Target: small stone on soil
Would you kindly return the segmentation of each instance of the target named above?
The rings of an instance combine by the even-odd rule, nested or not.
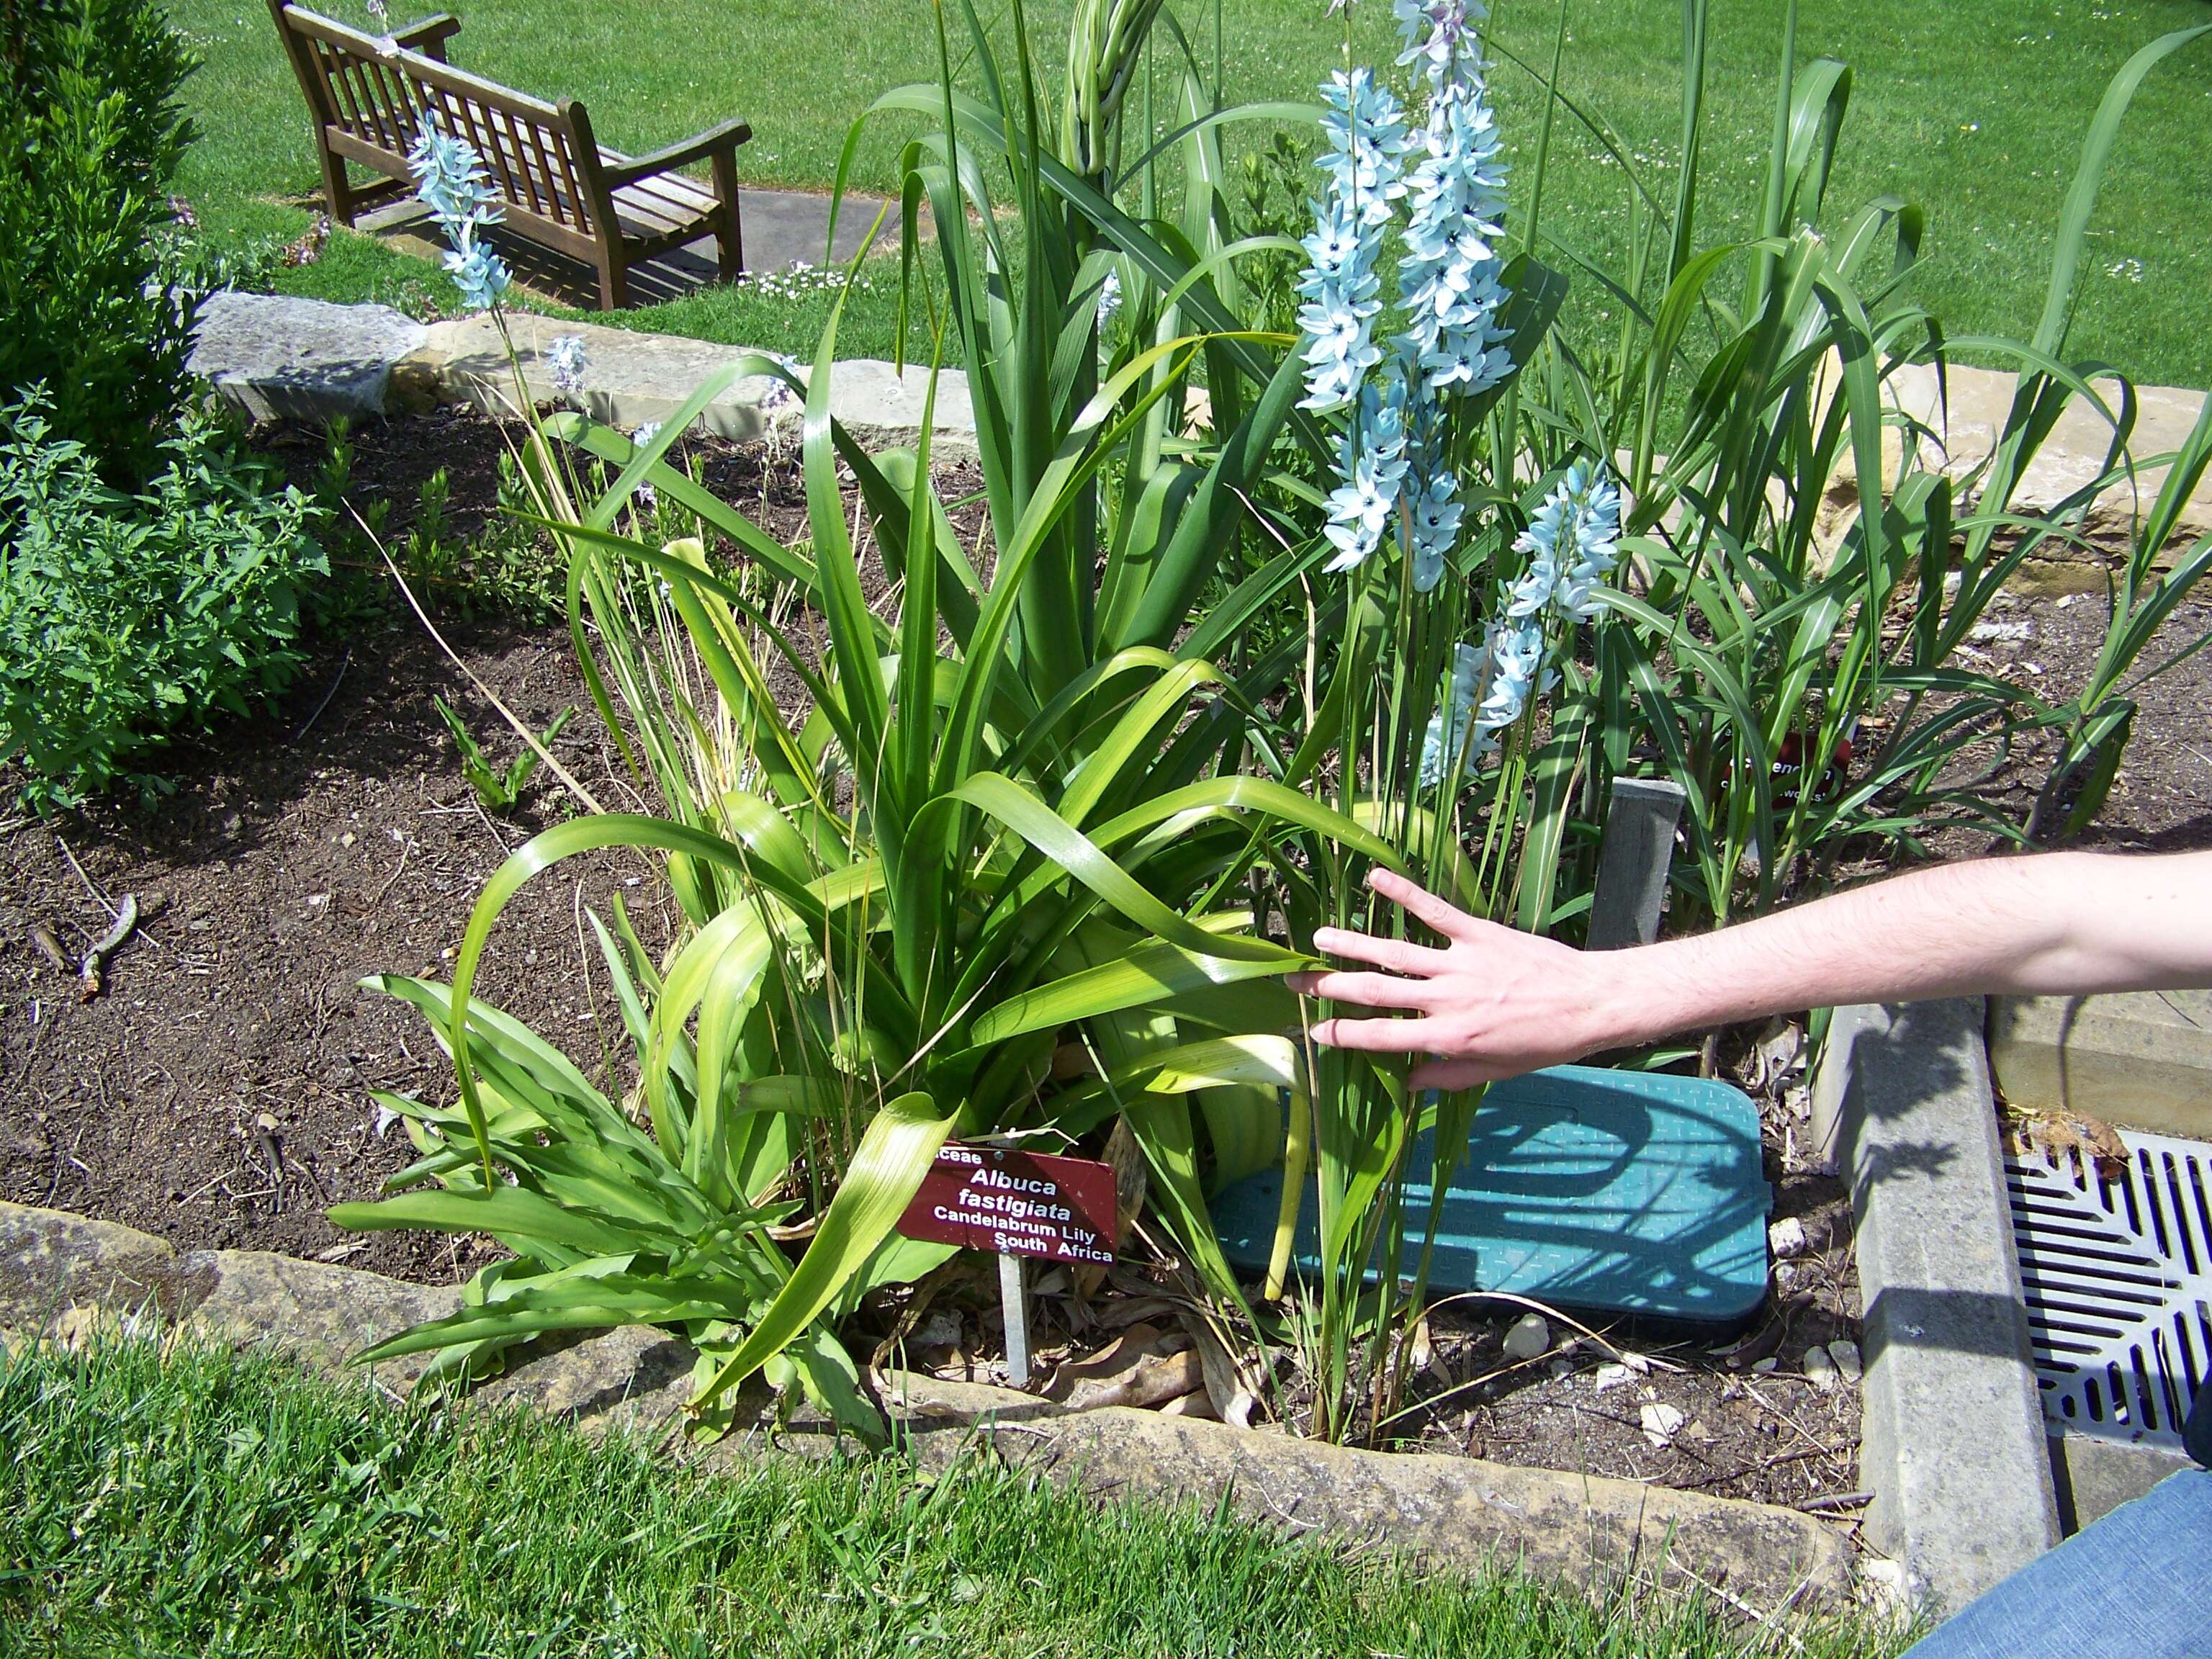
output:
[[[1646,1440],[1656,1449],[1666,1448],[1686,1421],[1685,1414],[1678,1408],[1666,1402],[1650,1402],[1642,1407],[1639,1413],[1639,1421]]]
[[[1792,1216],[1775,1223],[1769,1228],[1769,1243],[1771,1254],[1779,1261],[1804,1254],[1808,1242],[1802,1221]]]
[[[930,1314],[919,1323],[908,1340],[918,1349],[956,1346],[963,1334],[958,1314],[950,1310],[939,1310]]]
[[[1529,1314],[1518,1320],[1506,1333],[1502,1344],[1503,1357],[1510,1361],[1528,1361],[1535,1359],[1548,1351],[1552,1341],[1548,1324],[1540,1315]]]
[[[1863,1364],[1860,1349],[1856,1344],[1846,1340],[1838,1339],[1827,1344],[1827,1351],[1837,1370],[1845,1383],[1856,1384],[1863,1374]]]
[[[1832,1391],[1838,1382],[1838,1370],[1826,1348],[1816,1345],[1807,1351],[1802,1362],[1802,1372],[1807,1382],[1821,1392]]]

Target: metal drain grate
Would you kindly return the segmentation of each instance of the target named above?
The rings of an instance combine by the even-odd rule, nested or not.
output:
[[[2119,1136],[2130,1156],[2124,1171],[2106,1179],[2083,1152],[2015,1144],[2006,1158],[2012,1217],[2046,1416],[2074,1433],[2124,1443],[2177,1448],[2193,1393],[2212,1370],[2212,1145],[2124,1130]]]

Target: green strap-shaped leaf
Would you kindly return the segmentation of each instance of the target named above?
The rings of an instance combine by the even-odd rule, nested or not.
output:
[[[483,1304],[414,1326],[356,1354],[356,1363],[366,1364],[490,1338],[521,1336],[560,1330],[605,1328],[629,1324],[669,1326],[699,1321],[738,1321],[750,1315],[752,1299],[726,1281],[621,1275],[574,1278],[545,1287],[525,1285]]]
[[[889,1236],[927,1173],[951,1129],[952,1119],[936,1115],[936,1106],[925,1093],[904,1094],[883,1107],[864,1133],[835,1197],[823,1214],[815,1236],[790,1279],[736,1352],[690,1404],[694,1412],[703,1409],[793,1341],[816,1320]]]
[[[952,802],[969,804],[1003,824],[1132,922],[1158,938],[1195,952],[1273,963],[1277,972],[1290,971],[1303,961],[1298,954],[1262,939],[1212,933],[1168,907],[1124,872],[1091,840],[1035,796],[1000,774],[983,772],[932,802],[924,815],[952,811]]]
[[[1170,1000],[1255,980],[1276,980],[1290,968],[1322,965],[1319,957],[1298,957],[1294,962],[1233,959],[1214,953],[1201,954],[1161,940],[1134,947],[1122,960],[1070,975],[1010,997],[976,1018],[970,1039],[982,1048],[1024,1033],[1054,1029],[1076,1020],[1146,1006],[1167,1006]]]
[[[488,1233],[520,1251],[539,1241],[596,1255],[647,1250],[665,1252],[686,1248],[690,1241],[666,1230],[559,1204],[537,1194],[501,1182],[483,1192],[427,1190],[401,1194],[372,1203],[347,1203],[332,1206],[327,1213],[334,1226],[362,1231],[428,1228],[446,1231]]]

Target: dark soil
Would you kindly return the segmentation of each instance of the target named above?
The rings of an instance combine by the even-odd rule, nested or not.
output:
[[[450,1097],[453,1079],[430,1030],[413,1011],[357,983],[379,971],[446,979],[477,891],[513,848],[564,811],[565,797],[537,783],[511,820],[493,819],[463,780],[431,696],[445,696],[501,763],[520,747],[482,696],[420,629],[392,628],[342,648],[325,645],[295,690],[266,720],[170,756],[178,790],[148,813],[112,808],[13,831],[0,910],[0,1196],[125,1221],[188,1247],[271,1249],[439,1282],[471,1272],[482,1253],[427,1234],[342,1235],[322,1217],[326,1203],[364,1198],[415,1156],[403,1130],[380,1121],[372,1089]],[[577,860],[529,884],[507,911],[483,992],[597,1073],[620,1029],[595,959],[587,969],[578,933],[579,909],[627,890],[641,927],[665,938],[660,887],[642,860],[609,854]],[[470,669],[535,729],[587,699],[563,632],[486,632],[456,641]],[[90,1001],[35,942],[45,928],[74,962],[128,893],[150,917],[111,961],[105,993]],[[554,751],[594,791],[621,791],[600,729],[580,713]]]
[[[323,642],[296,688],[264,717],[168,755],[176,791],[149,811],[122,804],[6,829],[0,889],[0,1198],[120,1220],[188,1246],[270,1249],[438,1283],[467,1276],[489,1248],[424,1234],[340,1234],[322,1216],[328,1203],[368,1198],[415,1154],[370,1098],[376,1089],[451,1098],[453,1080],[432,1033],[411,1011],[357,984],[379,971],[446,978],[477,892],[516,845],[567,811],[567,796],[541,777],[511,820],[477,805],[430,699],[443,695],[501,763],[518,749],[471,676],[539,730],[565,707],[579,708],[556,750],[609,805],[641,804],[591,709],[562,626],[447,628],[465,674],[410,618]],[[1437,1316],[1413,1395],[1427,1403],[1399,1426],[1407,1443],[1850,1513],[1859,1411],[1854,1386],[1808,1382],[1804,1360],[1814,1346],[1856,1338],[1859,1307],[1841,1184],[1802,1166],[1802,1060],[1739,1033],[1723,1054],[1762,1102],[1778,1215],[1803,1222],[1807,1250],[1779,1269],[1765,1321],[1717,1348],[1617,1329],[1596,1341],[1556,1325],[1541,1357],[1508,1363],[1499,1347],[1512,1317]],[[619,1091],[621,1030],[582,913],[623,892],[649,947],[669,937],[663,884],[643,858],[611,853],[574,860],[530,882],[505,915],[480,989]],[[2146,687],[2129,763],[2086,844],[2154,850],[2212,846],[2212,744],[2201,729],[2212,690],[2212,652]],[[455,530],[472,533],[493,510],[501,441],[488,422],[447,414],[356,430],[356,497],[390,500],[397,534],[432,470],[447,469]],[[2009,599],[1991,618],[2028,623],[2027,637],[1975,647],[2053,688],[2078,684],[2103,637],[2103,602]],[[711,443],[692,451],[705,483],[781,538],[802,532],[805,506],[790,459]],[[104,993],[90,1001],[39,941],[41,932],[71,961],[103,933],[126,893],[148,919],[112,960]],[[304,484],[323,462],[319,434],[264,434],[269,453]],[[979,1291],[948,1364],[974,1375],[993,1322]],[[2144,664],[2160,662],[2212,625],[2212,609],[2192,605],[2175,616]],[[1080,1312],[1060,1332],[1073,1353],[1098,1341]],[[1671,1407],[1662,1445],[1648,1432],[1644,1407]]]
[[[2130,678],[2153,676],[2126,695],[2138,704],[2134,735],[2102,811],[2071,844],[2109,850],[2177,852],[2212,847],[2212,736],[2204,723],[2212,705],[2212,652],[2197,653],[2168,669],[2166,665],[2212,631],[2212,605],[2200,598],[2179,605],[2139,658]],[[2033,684],[2052,702],[2075,694],[2093,668],[2106,636],[2108,605],[2102,592],[2029,599],[2000,594],[1987,619],[2000,630],[2025,625],[2023,639],[1992,638],[1969,644],[1978,655],[1966,665]],[[2033,801],[2052,746],[2047,744],[2024,748],[2008,776],[2017,781],[2010,799],[2021,809]]]

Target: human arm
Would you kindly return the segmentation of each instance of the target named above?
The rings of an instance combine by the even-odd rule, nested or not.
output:
[[[1387,971],[1340,970],[1293,975],[1301,994],[1413,1017],[1324,1019],[1313,1029],[1316,1041],[1340,1048],[1430,1055],[1410,1077],[1415,1087],[1464,1087],[1613,1048],[1801,1008],[1977,994],[2087,993],[2212,984],[2212,852],[2146,857],[2061,853],[1965,862],[1914,872],[1711,933],[1609,952],[1588,952],[1471,918],[1402,878],[1377,870],[1372,885],[1443,937],[1441,949],[1329,928],[1316,933],[1316,949]]]

